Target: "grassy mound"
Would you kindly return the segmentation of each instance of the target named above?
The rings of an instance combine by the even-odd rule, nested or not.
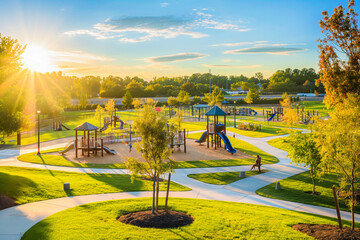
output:
[[[142,198],[101,202],[79,206],[55,214],[41,221],[28,230],[21,239],[26,240],[38,239],[49,240],[70,240],[75,239],[79,240],[118,239],[236,239],[313,239],[305,234],[292,229],[293,225],[300,223],[309,223],[336,224],[336,220],[309,214],[263,206],[229,202],[192,199],[182,199],[170,198],[169,203],[173,210],[185,212],[195,219],[193,223],[183,227],[172,229],[164,229],[144,228],[122,223],[115,219],[119,216],[125,215],[131,212],[149,210],[151,205],[151,198]],[[159,199],[162,203],[165,199]]]

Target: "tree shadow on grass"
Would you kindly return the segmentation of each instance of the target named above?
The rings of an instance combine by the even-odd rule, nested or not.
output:
[[[36,183],[29,179],[21,176],[0,172],[0,194],[7,196],[13,199],[14,199],[16,204],[20,204],[19,203],[18,199],[20,199],[24,196],[29,193],[29,189],[35,189],[39,186]]]
[[[52,240],[51,235],[48,233],[51,233],[51,225],[46,219],[39,222],[33,226],[28,230],[25,232],[21,239],[24,240],[35,240],[39,239],[44,240]],[[63,233],[66,234],[66,231]]]

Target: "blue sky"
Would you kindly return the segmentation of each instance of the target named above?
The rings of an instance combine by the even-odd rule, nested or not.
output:
[[[34,1],[0,0],[0,34],[19,39],[21,43],[44,48],[53,66],[69,75],[101,75],[138,76],[147,79],[157,76],[179,76],[208,72],[210,68],[212,73],[226,75],[243,75],[251,76],[257,72],[261,72],[267,77],[279,69],[311,67],[317,69],[318,58],[317,39],[322,36],[318,23],[322,16],[321,12],[325,10],[330,12],[340,4],[346,7],[347,1],[318,0],[282,1],[271,0],[255,1],[230,0],[204,1],[199,0],[153,1],[73,1]],[[355,8],[359,13],[359,6]]]

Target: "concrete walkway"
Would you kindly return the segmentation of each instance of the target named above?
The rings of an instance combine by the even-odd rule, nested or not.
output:
[[[220,167],[212,168],[202,168],[176,169],[176,174],[172,174],[172,181],[188,187],[192,189],[191,191],[181,192],[170,192],[170,197],[177,197],[229,201],[256,204],[310,213],[331,217],[336,217],[336,211],[332,209],[304,204],[262,197],[256,194],[256,190],[269,184],[302,172],[307,170],[306,169],[291,165],[286,152],[268,145],[267,141],[281,136],[261,138],[253,138],[235,134],[235,138],[243,140],[278,158],[279,162],[275,164],[265,165],[261,168],[271,170],[262,174],[243,179],[228,185],[216,185],[208,184],[186,177],[189,174],[219,172],[242,171],[249,170],[249,166]],[[88,203],[118,199],[122,199],[144,197],[152,197],[151,192],[126,192],[124,193],[116,193],[89,195],[60,198],[25,204],[6,209],[0,211],[0,239],[8,240],[19,239],[32,225],[53,214],[66,209]],[[28,152],[34,152],[34,148],[17,152],[12,152],[17,150],[0,150],[0,166],[14,166],[66,171],[72,172],[91,173],[124,174],[128,174],[127,169],[115,169],[77,168],[34,164],[17,161],[15,156]],[[64,146],[64,143],[59,143],[55,142],[45,148],[52,148]],[[340,212],[343,219],[350,220],[351,216],[349,212]],[[356,221],[360,221],[360,215],[356,213]],[[228,131],[228,136],[233,136],[232,132]]]

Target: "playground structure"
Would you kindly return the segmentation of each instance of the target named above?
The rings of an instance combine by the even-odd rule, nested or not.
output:
[[[169,145],[172,150],[176,147],[180,150],[182,145],[183,147],[184,153],[186,153],[186,130],[185,129],[177,131],[174,135],[170,137],[169,141]]]
[[[265,115],[265,110],[263,110],[263,116],[265,117],[266,114],[266,117],[266,121],[270,122],[268,121],[281,121],[281,117],[283,116],[283,107],[272,107],[271,112],[270,110],[266,110],[266,113]]]
[[[228,152],[234,154],[236,151],[232,146],[227,136],[226,135],[226,118],[227,114],[223,110],[216,106],[213,107],[213,108],[209,110],[206,114],[207,118],[207,128],[206,132],[203,133],[200,139],[195,142],[201,143],[200,144],[206,140],[208,149],[210,146],[210,141],[211,143],[211,147],[218,148],[216,147],[221,147],[221,139],[224,143],[224,148],[228,150]],[[224,118],[224,124],[220,124],[219,121],[219,116],[223,116]],[[214,118],[212,123],[209,122],[209,117],[211,116],[215,117]]]
[[[103,132],[108,129],[109,126],[113,126],[111,127],[116,128],[116,123],[119,122],[120,126],[119,124],[119,129],[124,129],[124,122],[118,117],[120,116],[112,115],[110,119],[109,117],[104,117],[104,123],[103,127],[98,131]]]
[[[59,120],[53,120],[52,125],[53,130],[56,131],[62,131],[64,129],[69,130],[71,129],[67,127]]]
[[[95,155],[97,155],[98,151],[102,152],[101,153],[101,156],[103,156],[103,152],[105,151],[110,154],[116,154],[116,152],[110,149],[105,146],[102,138],[98,139],[98,127],[95,126],[87,122],[85,122],[74,129],[75,131],[75,139],[74,143],[70,144],[66,149],[59,153],[63,154],[72,149],[73,148],[75,148],[75,154],[77,159],[78,157],[78,150],[82,150],[81,151],[82,156],[86,155],[89,157],[91,153]],[[79,140],[78,138],[78,131],[83,131],[83,135]],[[95,133],[90,135],[90,132]]]
[[[308,110],[306,111],[304,107],[301,107],[297,106],[297,114],[299,118],[299,121],[304,124],[313,123],[314,123],[314,121],[313,117],[315,116],[319,116],[319,112],[314,110],[310,111]]]

